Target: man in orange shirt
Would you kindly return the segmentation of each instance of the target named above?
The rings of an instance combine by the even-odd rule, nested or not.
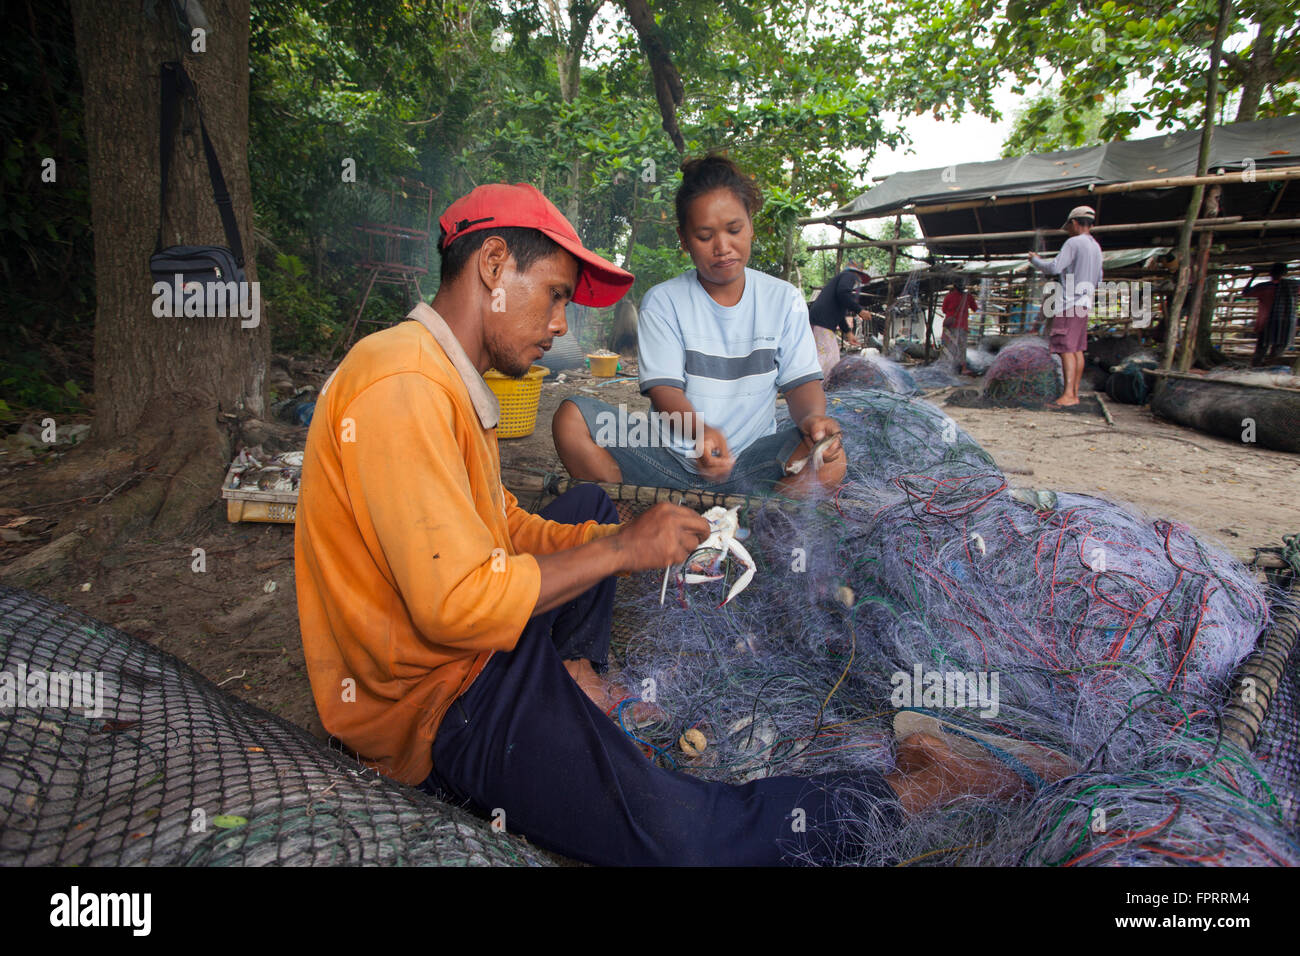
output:
[[[706,521],[689,509],[662,503],[622,526],[607,496],[594,485],[573,490],[537,516],[524,512],[500,482],[496,402],[481,376],[488,367],[520,375],[566,332],[565,303],[609,305],[629,289],[633,277],[583,248],[570,223],[537,190],[523,184],[480,186],[441,216],[442,283],[432,305],[419,304],[406,322],[359,341],[322,389],[309,433],[297,517],[295,552],[301,630],[314,696],[324,727],[386,775],[471,806],[547,848],[594,863],[743,864],[832,859],[845,840],[843,819],[875,820],[886,828],[911,813],[967,793],[1013,794],[1023,781],[1005,766],[959,755],[934,734],[913,733],[899,744],[899,772],[766,778],[736,788],[655,767],[604,712],[612,690],[595,674],[607,657],[615,575],[682,562],[709,533]],[[1060,775],[1047,764],[1033,772]]]

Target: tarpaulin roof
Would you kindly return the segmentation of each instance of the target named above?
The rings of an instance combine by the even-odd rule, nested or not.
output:
[[[1103,251],[1103,270],[1108,275],[1126,267],[1142,265],[1157,257],[1165,255],[1172,250],[1168,247],[1154,247]],[[1013,272],[1026,269],[1028,264],[1024,258],[994,260],[978,263],[969,271],[981,275]]]
[[[1195,130],[1149,138],[977,163],[972,163],[894,174],[830,215],[834,218],[863,218],[895,212],[904,206],[996,197],[1027,196],[1066,189],[1195,174],[1201,133]],[[1218,126],[1213,133],[1209,170],[1241,171],[1252,162],[1256,168],[1300,165],[1300,115]]]
[[[1119,232],[1108,228],[1096,236],[1105,249],[1171,246],[1177,242],[1177,228],[1168,224],[1184,219],[1192,190],[1188,184],[1147,186],[1124,191],[1091,192],[1100,187],[1195,175],[1201,133],[1189,131],[1140,140],[895,174],[826,218],[833,222],[901,214],[915,214],[932,252],[947,257],[993,257],[1022,255],[1029,250],[1053,253],[1067,237],[1060,229],[1071,208],[1084,203],[1096,209],[1098,226],[1123,227]],[[1300,166],[1300,115],[1215,127],[1208,170],[1212,173]],[[1245,222],[1300,219],[1300,183],[1276,180],[1222,183],[1218,216]],[[1265,230],[1215,232],[1219,262],[1256,263],[1300,257],[1300,228],[1288,227]],[[1026,232],[1023,236],[998,238],[1000,233]],[[973,237],[954,241],[938,241],[950,236]]]
[[[901,272],[891,277],[878,277],[870,279],[863,288],[883,303],[891,285],[897,295],[910,285],[925,293],[937,289],[947,289],[958,277],[975,281],[982,277],[1006,275],[1022,272],[1041,277],[1040,273],[1032,270],[1024,257],[963,263],[940,262],[932,266],[917,266],[909,272]],[[1168,247],[1103,250],[1103,264],[1106,275],[1111,277],[1127,274],[1124,270],[1139,269],[1171,251]]]

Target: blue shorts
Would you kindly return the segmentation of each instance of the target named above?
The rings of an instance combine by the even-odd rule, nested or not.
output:
[[[785,428],[755,441],[737,455],[735,467],[727,480],[715,484],[688,470],[678,457],[663,445],[603,445],[619,465],[624,483],[633,485],[688,490],[703,489],[714,493],[745,494],[767,491],[785,476],[784,465],[804,438],[793,424]],[[566,398],[578,407],[594,441],[601,428],[598,416],[602,414],[617,416],[620,409],[597,399],[585,396]]]

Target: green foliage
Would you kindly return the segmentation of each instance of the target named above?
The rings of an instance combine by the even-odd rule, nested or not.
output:
[[[802,266],[805,297],[811,299],[831,279],[838,274],[835,250],[822,250],[807,254],[806,264]],[[876,278],[889,273],[890,254],[887,248],[860,247],[847,251],[841,264],[841,268],[845,267],[852,261],[861,261],[866,269]],[[905,217],[896,235],[893,221],[879,221],[863,229],[860,222],[854,227],[874,239],[913,238],[919,235],[914,218]],[[911,260],[902,254],[904,250],[916,253],[918,248],[901,247],[896,266],[897,271],[908,271]],[[846,240],[852,241],[853,236],[847,235]]]
[[[266,305],[271,327],[273,351],[323,352],[330,350],[344,330],[343,316],[340,312],[337,297],[312,280],[306,266],[298,256],[277,253],[272,267],[260,270],[263,300]]]
[[[682,159],[666,135],[645,48],[619,3],[596,0],[498,0],[474,5],[454,0],[251,1],[250,162],[260,271],[276,349],[327,351],[359,304],[364,274],[357,224],[387,219],[386,190],[401,176],[432,186],[434,215],[479,182],[528,181],[540,187],[572,220],[584,242],[637,273],[634,296],[690,267],[678,244],[673,203]],[[658,36],[681,75],[687,95],[676,116],[690,156],[721,149],[755,175],[767,199],[755,225],[752,266],[820,288],[835,257],[807,253],[795,220],[812,210],[838,207],[862,190],[866,166],[877,149],[905,142],[895,116],[928,112],[945,121],[972,112],[997,119],[992,92],[1009,79],[1019,89],[1048,80],[1055,95],[1025,103],[1007,147],[1019,151],[1064,147],[1123,137],[1148,117],[1171,129],[1199,123],[1215,2],[1031,0],[898,0],[868,6],[852,0],[651,0]],[[0,386],[9,411],[81,401],[63,382],[88,389],[93,312],[92,257],[80,117],[80,82],[66,0],[57,0],[31,36],[21,26],[0,38],[4,59],[0,105],[0,224],[6,239],[0,254],[0,304],[15,331],[0,343]],[[1238,99],[1264,58],[1273,70],[1260,90],[1260,116],[1299,109],[1298,0],[1241,0],[1234,2],[1223,71],[1225,91]],[[399,318],[407,310],[399,291],[376,287],[366,317]],[[39,183],[39,158],[60,156],[58,189]],[[876,274],[888,269],[888,252],[870,249],[861,255]],[[356,182],[343,177],[344,160],[355,163]],[[1121,95],[1136,82],[1144,90],[1130,101]],[[601,333],[603,313],[582,334]],[[437,283],[432,274],[421,280],[427,295]]]
[[[81,116],[81,86],[67,2],[46,4],[37,18],[17,17],[0,36],[0,254],[0,313],[4,318],[4,331],[0,338],[0,419],[15,420],[30,410],[67,413],[84,411],[83,390],[90,388],[94,299],[93,254]]]
[[[969,100],[990,107],[992,89],[1008,78],[1020,94],[1032,83],[1058,79],[1060,113],[1081,118],[1093,107],[1141,86],[1147,91],[1130,102],[1107,110],[1097,133],[1104,142],[1127,137],[1143,120],[1155,120],[1158,128],[1178,130],[1199,127],[1204,121],[1205,78],[1218,7],[1218,0],[1200,0],[1174,5],[1153,0],[1109,0],[1095,5],[1066,0],[1017,0],[1005,5],[985,0],[952,0],[937,7],[928,0],[897,0],[883,12],[879,24],[888,30],[875,48],[888,55],[895,74],[884,85],[891,98],[928,64],[931,71],[930,92],[936,101],[960,107]],[[1262,79],[1258,116],[1285,115],[1296,111],[1300,76],[1300,27],[1296,0],[1234,0],[1226,27],[1221,89],[1229,101],[1240,102],[1252,75]],[[1036,116],[1045,122],[1050,116],[1040,111]],[[960,82],[966,90],[947,86]]]
[[[1077,110],[1066,107],[1057,94],[1049,90],[1027,100],[1016,112],[1012,129],[1003,145],[1001,154],[1003,158],[1042,152],[1046,152],[1098,145],[1105,141],[1101,134],[1108,112],[1112,113],[1124,108],[1125,97],[1116,98],[1109,111],[1101,101],[1088,104]]]
[[[637,272],[636,294],[689,266],[678,249],[672,203],[680,158],[664,133],[644,53],[628,23],[601,19],[581,40],[590,63],[566,98],[558,72],[578,19],[557,19],[550,4],[516,3],[494,8],[347,2],[311,9],[290,0],[255,0],[253,15],[252,169],[259,225],[281,251],[313,263],[312,273],[349,309],[356,307],[360,289],[359,251],[350,226],[383,213],[366,205],[366,186],[381,189],[399,175],[419,177],[435,187],[435,212],[480,181],[529,181],[539,186],[574,222],[585,242]],[[663,9],[659,26],[685,76],[703,95],[690,98],[680,117],[693,154],[724,147],[757,175],[770,200],[756,224],[754,266],[779,273],[785,269],[785,240],[810,201],[848,195],[853,174],[839,159],[846,146],[872,151],[879,136],[878,110],[849,64],[838,72],[788,54],[794,6],[778,4],[756,12],[747,4],[692,2]],[[316,337],[306,288],[281,276],[272,280],[288,314],[276,326],[279,344],[296,333],[304,345]],[[359,183],[342,183],[337,165],[345,155],[356,160]],[[603,4],[588,1],[576,12],[590,14]],[[385,311],[387,300],[381,295],[366,307]]]
[[[631,293],[636,300],[655,285],[673,278],[692,267],[689,257],[682,249],[673,234],[671,241],[660,245],[649,246],[638,243],[634,248],[633,257],[637,280]]]

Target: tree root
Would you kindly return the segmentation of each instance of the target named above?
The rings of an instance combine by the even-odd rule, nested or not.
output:
[[[25,509],[55,508],[55,515],[61,518],[52,535],[55,540],[75,532],[89,532],[88,546],[103,554],[126,538],[144,532],[170,538],[182,536],[217,498],[219,485],[230,455],[232,440],[228,429],[220,424],[212,408],[181,407],[159,403],[161,410],[150,413],[131,434],[107,448],[92,442],[68,452],[55,466],[47,469],[24,468],[8,482],[4,497]]]

